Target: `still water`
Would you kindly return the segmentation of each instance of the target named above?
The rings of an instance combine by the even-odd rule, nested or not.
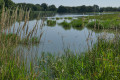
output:
[[[37,56],[39,57],[41,54],[41,52],[49,53],[57,55],[60,54],[64,54],[64,51],[69,49],[71,51],[76,53],[80,53],[88,51],[88,49],[92,48],[93,46],[97,41],[98,37],[103,37],[108,39],[112,39],[110,38],[114,37],[114,32],[108,31],[97,31],[90,29],[89,30],[86,26],[82,27],[84,28],[78,29],[73,28],[67,29],[57,24],[64,21],[71,22],[71,20],[65,19],[63,18],[66,17],[73,17],[73,19],[78,18],[76,17],[87,16],[89,15],[70,14],[66,14],[62,15],[57,14],[55,15],[51,17],[46,17],[46,20],[44,21],[44,25],[41,30],[41,26],[40,28],[42,20],[41,19],[39,20],[38,21],[36,31],[37,31],[35,35],[34,33],[34,36],[39,37],[39,35],[42,31],[43,33],[43,34],[39,44],[31,45],[24,45],[20,44],[16,47],[15,52],[18,51],[23,55],[28,57],[31,58]],[[34,20],[31,20],[27,23],[29,27],[28,31],[32,30],[35,25],[37,21],[36,19],[32,19]],[[56,20],[56,21],[57,22],[55,26],[47,26],[47,22],[46,22],[48,19]],[[15,31],[17,32],[18,27],[20,27],[24,25],[24,21],[20,23],[20,26],[18,22],[15,23]],[[56,19],[56,17],[64,17],[61,19],[57,20]],[[14,24],[13,25],[11,28],[11,32],[13,32]],[[21,35],[24,36],[24,34]]]

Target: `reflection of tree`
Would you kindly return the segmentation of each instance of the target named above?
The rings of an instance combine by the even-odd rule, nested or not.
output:
[[[37,11],[39,12],[35,11],[32,11],[30,14],[30,20],[38,19],[38,20],[42,18],[43,17],[50,17],[55,16],[55,13],[53,12],[43,12]]]

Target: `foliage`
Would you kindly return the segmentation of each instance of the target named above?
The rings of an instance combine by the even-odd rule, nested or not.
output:
[[[2,9],[4,2],[4,0],[0,0],[0,11]]]
[[[55,5],[50,5],[48,8],[49,11],[56,11],[57,9]]]

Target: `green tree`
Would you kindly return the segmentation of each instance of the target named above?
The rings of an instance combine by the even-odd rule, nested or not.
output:
[[[66,13],[67,11],[66,7],[65,7],[61,5],[61,7],[60,5],[57,11],[59,13]]]
[[[50,5],[49,7],[49,11],[56,11],[57,9],[55,5]]]
[[[41,6],[43,9],[43,11],[47,11],[48,7],[49,6],[45,3],[42,3]]]
[[[4,2],[4,0],[0,0],[0,11],[2,9]]]
[[[15,3],[13,1],[9,0],[4,0],[5,6],[5,7],[10,8],[14,7],[15,5]]]
[[[93,6],[94,12],[99,12],[99,6],[98,5],[95,5]]]
[[[37,11],[41,11],[42,9],[40,5],[41,4],[37,4],[35,5],[37,9]]]

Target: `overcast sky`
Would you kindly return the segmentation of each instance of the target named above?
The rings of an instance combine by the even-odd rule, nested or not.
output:
[[[100,6],[101,7],[111,6],[114,7],[119,7],[120,5],[120,0],[12,0],[13,2],[18,3],[24,3],[22,2],[29,3],[38,4],[47,3],[49,5],[53,4],[57,6],[55,7],[61,6],[59,5],[70,6],[75,6],[88,5],[86,6],[91,5],[92,5],[96,4]]]

